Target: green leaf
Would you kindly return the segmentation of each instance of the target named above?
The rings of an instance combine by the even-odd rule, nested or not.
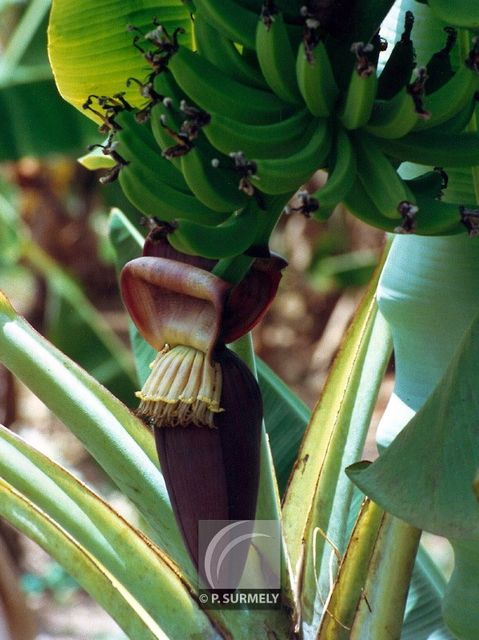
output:
[[[169,560],[137,530],[128,523],[86,486],[61,467],[23,441],[6,428],[0,426],[0,469],[2,478],[29,501],[35,509],[40,510],[77,543],[133,597],[140,606],[170,638],[184,639],[197,634],[205,638],[217,637],[206,616],[200,609]]]
[[[14,526],[37,543],[64,566],[69,572],[118,623],[131,638],[140,638],[144,640],[164,640],[165,637],[161,630],[154,622],[130,596],[127,592],[114,582],[106,570],[89,554],[57,525],[23,496],[6,483],[0,479],[0,514]]]
[[[364,468],[362,464],[352,466],[347,471],[350,478],[368,495],[388,511],[417,527],[449,538],[479,539],[479,511],[473,485],[479,463],[478,432],[477,416],[479,411],[479,403],[475,381],[479,356],[479,315],[472,323],[442,379],[423,406],[393,442],[371,466]]]
[[[269,367],[258,357],[256,359],[259,384],[262,392],[265,424],[269,439],[280,495],[284,491],[298,453],[300,443],[309,420],[311,413],[309,409]]]
[[[420,546],[417,556],[409,591],[404,622],[400,640],[453,640],[453,637],[444,625],[442,614],[442,599],[445,587],[445,580],[424,548]]]
[[[131,104],[140,105],[144,101],[135,85],[127,89],[126,82],[130,76],[143,80],[148,72],[148,66],[140,52],[132,44],[134,35],[126,29],[131,24],[144,33],[152,30],[155,16],[171,35],[177,26],[186,30],[180,42],[191,47],[191,23],[187,7],[179,0],[104,0],[100,3],[96,0],[53,0],[49,28],[49,49],[50,59],[59,91],[64,98],[79,109],[90,94],[111,96],[119,92],[126,91],[126,98]]]
[[[283,509],[285,535],[292,565],[295,569],[300,583],[304,623],[315,625],[316,607],[323,608],[317,598],[322,599],[329,589],[331,542],[342,553],[345,547],[353,486],[343,472],[349,460],[357,460],[361,453],[379,388],[391,351],[391,343],[385,322],[377,312],[375,294],[379,273],[378,269],[346,335],[339,353],[334,363],[319,403],[313,412],[286,494]]]
[[[151,433],[125,406],[89,375],[37,333],[25,320],[18,316],[6,297],[0,293],[0,360],[42,400],[79,439],[117,485],[137,506],[154,532],[160,545],[191,576],[193,571],[173,516],[164,481],[159,471],[155,447]]]
[[[368,638],[380,638],[386,640],[392,640],[399,637],[401,631],[405,604],[420,532],[387,514],[372,502],[366,501],[363,505],[356,525],[341,563],[338,574],[325,606],[327,612],[324,616],[317,636],[317,640],[344,640]]]

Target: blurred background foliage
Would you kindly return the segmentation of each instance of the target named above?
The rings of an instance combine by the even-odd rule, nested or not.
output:
[[[95,173],[86,171],[75,160],[85,153],[87,145],[102,140],[93,124],[60,98],[51,74],[46,49],[46,30],[50,0],[0,0],[0,285],[18,309],[43,334],[130,406],[135,406],[136,376],[128,342],[128,329],[117,287],[113,253],[108,242],[108,213],[111,206],[119,207],[140,230],[140,214],[125,200],[117,184],[101,186]],[[286,256],[290,265],[283,279],[281,289],[265,321],[254,332],[256,351],[307,404],[312,407],[362,291],[376,264],[383,242],[383,234],[354,220],[340,208],[326,221],[319,224],[295,212],[284,216],[273,238],[274,249]],[[38,612],[40,638],[79,638],[87,640],[87,636],[65,631],[65,619],[71,619],[72,607],[86,606],[73,583],[63,571],[41,555],[34,545],[21,540],[2,524],[0,540],[5,543],[14,566],[23,573],[22,585]],[[20,432],[57,459],[74,466],[112,500],[112,488],[78,443],[2,369],[0,373],[0,421]],[[102,637],[112,640],[123,637],[117,629],[94,624]],[[53,601],[68,604],[63,622],[50,614]],[[6,571],[0,561],[0,586]],[[321,174],[313,178],[320,184]]]

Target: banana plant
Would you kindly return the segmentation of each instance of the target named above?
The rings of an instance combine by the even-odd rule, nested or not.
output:
[[[473,384],[477,358],[477,318],[473,276],[477,267],[479,137],[476,124],[476,97],[479,86],[479,41],[474,38],[478,10],[458,3],[373,0],[332,3],[236,0],[199,0],[188,4],[170,0],[113,0],[101,8],[93,1],[54,0],[49,25],[50,60],[61,95],[97,123],[106,140],[81,160],[88,167],[106,169],[102,182],[118,180],[127,198],[143,213],[151,231],[146,239],[118,210],[111,214],[110,238],[116,251],[123,301],[132,320],[131,335],[138,373],[140,407],[135,415],[21,319],[4,296],[0,298],[0,359],[66,423],[144,517],[141,530],[124,521],[90,489],[9,432],[1,430],[1,514],[54,555],[117,620],[131,638],[355,638],[474,639],[477,635],[477,576],[478,496],[477,393]],[[284,262],[269,249],[270,234],[288,204],[290,212],[325,219],[340,202],[363,221],[396,235],[356,314],[311,417],[279,380],[261,364],[258,386],[249,330],[260,320],[279,285]],[[205,607],[197,575],[203,576],[197,542],[199,520],[253,520],[283,520],[280,541],[281,607],[268,609]],[[371,464],[359,460],[392,343],[395,352],[396,387],[379,429],[380,457]],[[455,551],[455,570],[447,586],[419,543],[422,529],[448,537]],[[326,186],[313,193],[301,188],[318,168],[328,171]],[[277,477],[290,479],[280,497]],[[266,398],[263,425],[260,389]],[[285,423],[294,433],[285,440]]]

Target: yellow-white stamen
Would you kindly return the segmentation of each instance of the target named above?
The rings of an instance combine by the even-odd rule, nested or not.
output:
[[[160,427],[184,426],[193,424],[214,427],[214,414],[224,410],[219,407],[222,385],[222,374],[220,365],[216,363],[210,364],[206,354],[192,347],[179,345],[170,349],[167,345],[156,357],[150,367],[152,371],[141,390],[135,394],[141,401],[136,414]]]

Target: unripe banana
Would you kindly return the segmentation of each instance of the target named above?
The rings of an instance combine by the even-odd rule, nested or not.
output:
[[[122,168],[119,175],[119,182],[123,191],[132,204],[147,217],[155,217],[167,221],[172,221],[179,217],[194,220],[206,225],[212,225],[219,224],[224,221],[225,215],[212,211],[205,206],[193,195],[189,195],[175,189],[167,182],[162,182],[157,176],[148,173],[144,166],[131,161],[130,164]]]
[[[359,133],[354,136],[354,143],[358,161],[358,176],[368,194],[382,215],[396,220],[398,216],[407,217],[414,213],[417,208],[412,194],[404,180],[400,177],[395,168],[372,138],[363,133]]]
[[[419,235],[451,235],[465,232],[464,222],[461,217],[461,206],[456,204],[446,203],[440,200],[420,191],[416,192],[414,184],[410,182],[409,185],[415,197],[419,210],[415,217],[415,233]]]
[[[150,176],[152,189],[154,188],[156,180],[160,180],[174,189],[192,195],[180,171],[162,156],[148,123],[140,124],[136,121],[134,112],[123,111],[115,119],[121,130],[116,133],[114,138],[117,150],[121,157],[130,164],[140,167]]]
[[[241,54],[237,47],[221,33],[208,23],[199,9],[195,14],[194,26],[196,45],[200,55],[218,67],[231,78],[243,84],[262,89],[268,88],[257,64],[252,64],[245,56]]]
[[[441,199],[443,194],[443,190],[447,188],[448,180],[448,176],[446,172],[440,168],[436,168],[432,171],[428,171],[413,178],[405,181],[409,187],[415,194],[434,199]]]
[[[319,202],[319,209],[313,216],[322,220],[341,202],[344,201],[352,187],[356,177],[357,165],[355,153],[347,132],[343,129],[339,128],[337,135],[333,161],[329,169],[328,179],[325,185],[311,195]]]
[[[223,224],[213,227],[208,226],[188,220],[178,220],[176,230],[167,237],[172,246],[180,251],[194,255],[200,255],[206,258],[219,259],[242,254],[254,243],[259,227],[260,217],[264,216],[264,212],[260,211],[254,201],[250,201],[247,207],[240,211],[232,214]]]
[[[245,206],[247,198],[244,192],[240,190],[240,180],[241,176],[237,173],[232,159],[223,157],[219,164],[215,163],[219,156],[207,141],[200,139],[195,146],[181,157],[181,165],[184,177],[191,190],[202,203],[212,210],[222,212],[233,212]]]
[[[136,120],[133,112],[125,111],[116,116],[116,122],[122,128],[115,134],[115,150],[125,162],[119,173],[119,181],[126,196],[141,212],[150,217],[157,217],[163,220],[170,221],[178,217],[195,220],[203,224],[219,224],[226,218],[207,207],[192,193],[183,175],[166,159],[161,155],[147,123],[139,124]]]
[[[242,84],[232,79],[221,70],[210,62],[186,47],[180,47],[170,60],[169,67],[181,89],[187,93],[188,97],[206,111],[226,113],[232,118],[242,122],[265,124],[278,121],[292,114],[293,108],[282,101],[274,94]]]
[[[383,138],[401,138],[412,130],[418,121],[420,115],[417,110],[416,103],[406,86],[398,92],[394,97],[389,100],[376,100],[374,104],[371,116],[365,128],[370,133]]]
[[[465,62],[449,81],[433,93],[427,95],[424,100],[424,107],[432,115],[426,120],[422,120],[417,123],[415,129],[419,131],[434,127],[446,122],[452,118],[474,100],[474,95],[479,89],[479,39],[477,39]]]
[[[447,122],[431,131],[411,133],[401,138],[393,139],[376,138],[375,141],[388,156],[402,162],[407,161],[429,166],[460,167],[479,165],[479,133],[449,133]]]
[[[479,99],[479,92],[476,92],[466,104],[459,112],[444,123],[428,129],[428,133],[433,134],[436,132],[440,136],[446,131],[450,134],[463,132],[469,124],[474,115]]]
[[[186,99],[185,95],[178,86],[170,70],[166,69],[156,76],[154,82],[154,89],[159,95],[164,96],[164,100],[154,105],[150,112],[150,119],[151,129],[156,142],[164,153],[176,143],[171,135],[170,130],[178,131],[184,118],[181,113],[181,108],[182,100]],[[170,157],[169,161],[181,172],[181,162],[179,157]]]
[[[304,42],[301,43],[298,49],[296,64],[296,76],[299,89],[308,108],[313,115],[319,117],[326,117],[330,115],[338,95],[338,88],[334,77],[331,63],[323,41],[319,40],[317,44],[311,52],[306,50]]]
[[[240,150],[248,157],[261,158],[271,158],[286,157],[298,151],[307,144],[308,128],[312,120],[310,113],[306,110],[296,112],[288,118],[273,124],[257,125],[238,122],[230,118],[226,114],[212,113],[210,123],[205,126],[203,130],[206,136],[214,147],[225,154]]]
[[[267,194],[282,194],[297,189],[310,178],[313,173],[326,165],[330,150],[332,137],[329,122],[324,119],[316,119],[313,123],[309,142],[298,152],[286,158],[264,159],[253,160],[256,167],[256,179],[253,183],[259,190]]]
[[[398,213],[396,221],[383,215],[367,192],[357,175],[349,192],[344,199],[344,203],[346,207],[355,217],[371,226],[381,229],[388,232],[393,232],[401,225],[402,221]]]
[[[264,5],[261,17],[256,28],[256,52],[261,70],[266,81],[275,94],[287,102],[295,104],[301,103],[301,97],[296,80],[295,67],[295,57],[289,35],[281,13],[280,14],[272,2]]]
[[[251,11],[233,0],[195,0],[195,5],[201,12],[206,20],[219,32],[231,41],[241,44],[250,49],[255,49],[255,36],[258,13]]]
[[[356,43],[351,47],[357,58],[353,69],[343,105],[339,116],[342,123],[347,129],[353,130],[365,126],[371,115],[376,95],[377,83],[376,68],[369,63],[368,55],[372,50],[370,45],[365,45],[362,43]]]
[[[407,11],[405,17],[404,30],[400,39],[394,46],[388,59],[385,64],[381,73],[378,79],[377,96],[379,99],[388,100],[395,96],[401,89],[409,84],[413,70],[415,66],[415,54],[411,36],[414,20],[413,12]]]

